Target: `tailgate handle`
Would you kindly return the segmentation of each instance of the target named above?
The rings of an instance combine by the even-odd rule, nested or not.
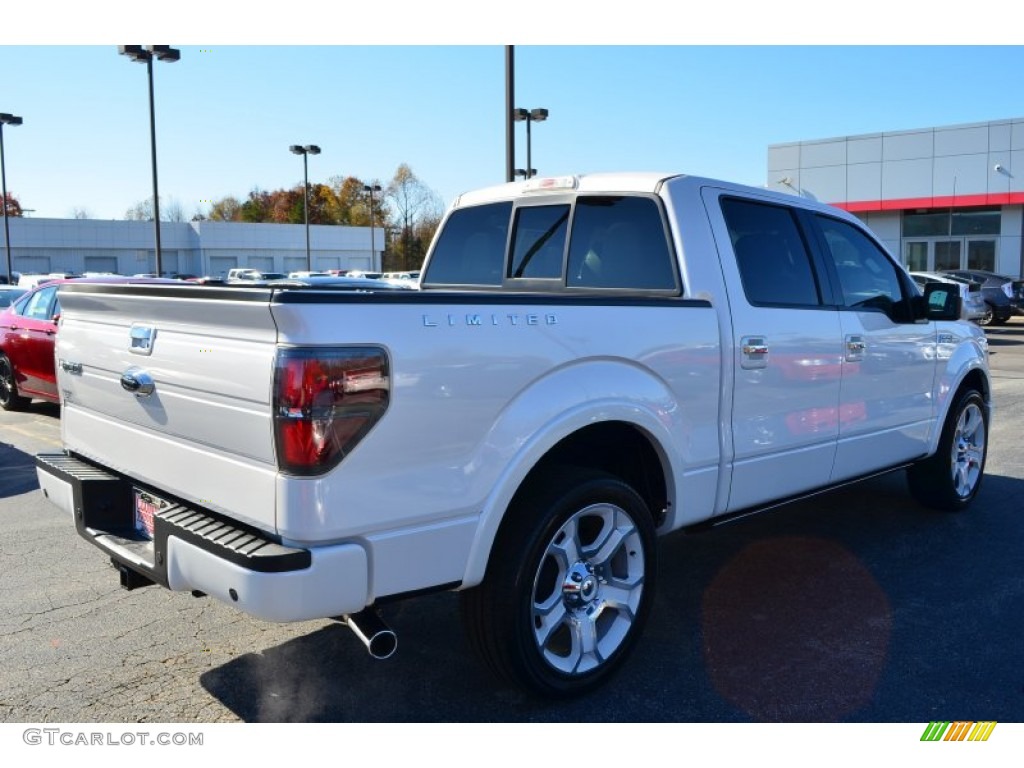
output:
[[[138,397],[146,397],[153,393],[155,388],[155,384],[150,374],[143,369],[138,367],[131,367],[124,372],[120,378],[120,384],[123,389],[134,394]]]

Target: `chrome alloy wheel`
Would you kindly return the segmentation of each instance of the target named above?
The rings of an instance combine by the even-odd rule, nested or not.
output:
[[[972,494],[980,479],[984,462],[984,455],[986,443],[986,425],[981,409],[976,403],[969,403],[960,414],[957,421],[952,446],[951,467],[953,486],[959,497],[966,498]]]
[[[635,522],[625,510],[614,504],[598,503],[579,510],[562,525],[547,546],[534,578],[531,609],[534,641],[544,661],[554,669],[569,675],[582,674],[598,667],[618,649],[628,636],[636,618],[644,588],[645,556],[642,538]]]

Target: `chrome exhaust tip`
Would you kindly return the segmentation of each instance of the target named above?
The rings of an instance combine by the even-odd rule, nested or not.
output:
[[[386,659],[394,654],[397,648],[397,635],[384,622],[377,612],[369,607],[355,614],[346,614],[339,619],[343,624],[347,625],[366,647],[370,655],[376,659]]]

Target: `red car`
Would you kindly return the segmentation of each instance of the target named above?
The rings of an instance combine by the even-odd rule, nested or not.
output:
[[[33,398],[59,403],[55,372],[54,345],[60,312],[58,292],[59,286],[71,280],[54,280],[42,284],[21,296],[0,312],[0,409],[11,411],[25,408]],[[179,283],[173,280],[119,278],[82,278],[74,282],[131,283],[145,282]]]

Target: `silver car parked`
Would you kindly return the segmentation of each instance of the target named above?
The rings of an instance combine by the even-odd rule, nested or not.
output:
[[[925,285],[929,282],[954,283],[960,285],[961,307],[961,318],[984,325],[991,322],[990,311],[984,300],[980,283],[942,273],[914,271],[909,274],[923,291]]]

